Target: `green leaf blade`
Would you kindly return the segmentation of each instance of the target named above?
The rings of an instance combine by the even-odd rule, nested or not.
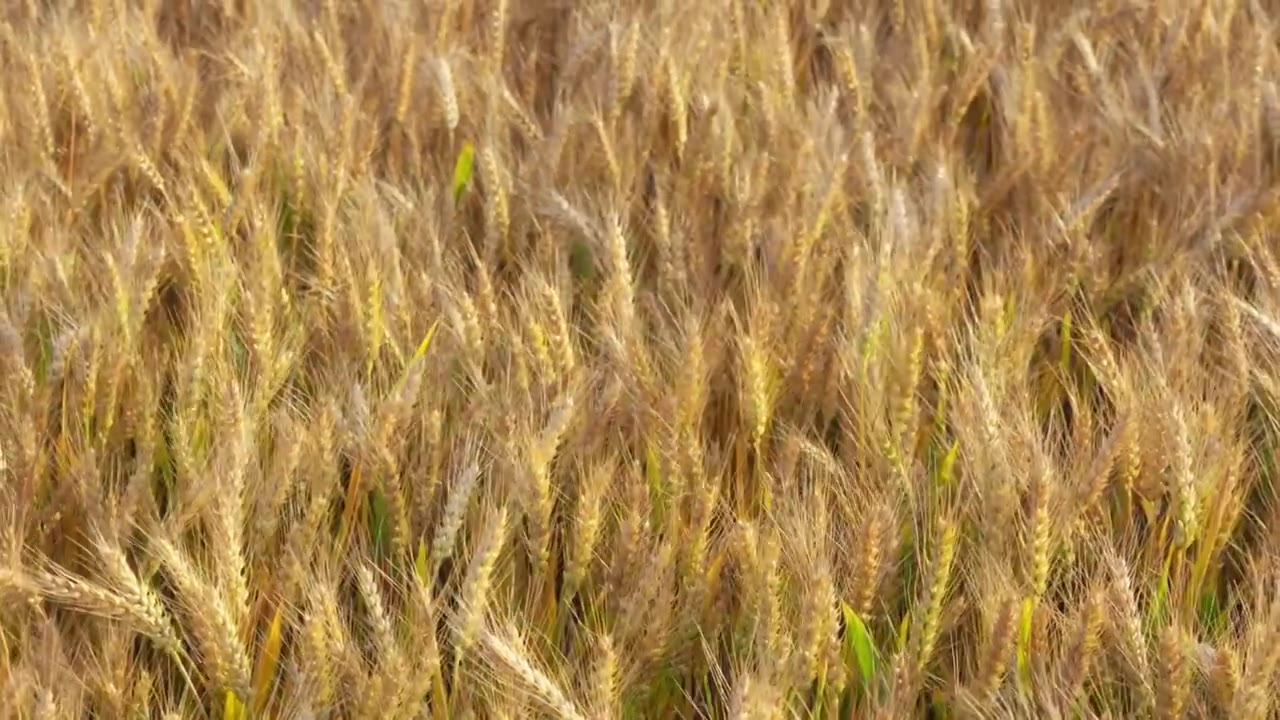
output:
[[[466,142],[455,163],[452,186],[455,203],[460,201],[468,186],[473,174],[475,149],[472,143]]]

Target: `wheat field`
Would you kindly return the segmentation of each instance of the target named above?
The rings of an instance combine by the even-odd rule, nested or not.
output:
[[[0,718],[413,719],[1280,718],[1280,487],[1280,9],[1267,0],[357,0],[10,0],[0,17]]]

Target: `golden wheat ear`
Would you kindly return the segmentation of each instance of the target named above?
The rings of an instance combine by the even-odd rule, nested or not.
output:
[[[501,507],[487,515],[483,523],[462,584],[458,592],[459,601],[453,622],[455,663],[474,645],[483,626],[493,580],[494,567],[505,543],[508,529],[509,516],[506,507]]]

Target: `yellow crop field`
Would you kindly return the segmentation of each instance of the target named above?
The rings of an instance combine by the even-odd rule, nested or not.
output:
[[[10,0],[0,17],[0,719],[469,719],[1280,718],[1280,458],[1280,9],[1266,0]]]

